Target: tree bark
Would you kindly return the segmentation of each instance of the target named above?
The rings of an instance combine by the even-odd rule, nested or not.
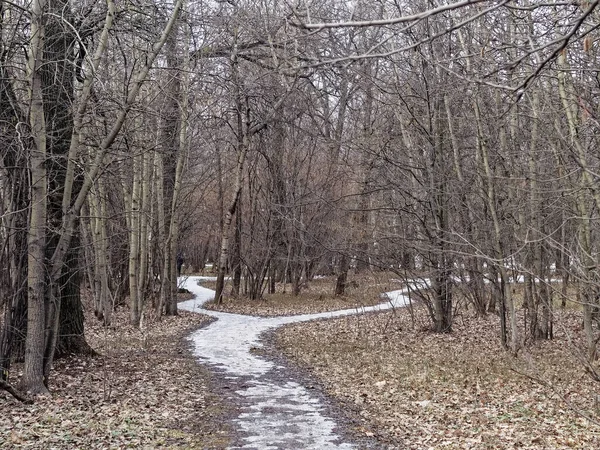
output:
[[[129,267],[128,271],[129,283],[130,311],[130,324],[136,327],[140,325],[142,310],[141,300],[139,296],[138,286],[140,254],[139,252],[140,244],[140,205],[141,181],[143,162],[143,153],[141,152],[133,156],[133,184],[130,195],[128,192],[125,196],[129,203],[124,203],[129,206],[127,213],[129,217],[128,222],[129,246]],[[127,191],[126,187],[123,188]]]
[[[578,103],[574,95],[574,87],[571,79],[566,77],[570,69],[565,51],[559,57],[559,65],[563,70],[558,74],[559,86],[559,96],[566,116],[570,134],[571,142],[575,148],[577,161],[582,171],[578,181],[579,189],[576,198],[576,205],[580,218],[579,224],[580,256],[582,263],[582,288],[584,333],[586,340],[588,361],[595,361],[597,357],[597,340],[594,335],[593,324],[593,317],[597,312],[599,308],[595,292],[598,280],[596,272],[597,262],[592,247],[591,216],[588,206],[590,196],[597,210],[600,208],[600,193],[588,166],[586,151],[579,135],[577,113]]]
[[[92,356],[98,355],[86,341],[84,333],[84,315],[80,296],[81,268],[79,254],[79,250],[73,250],[67,254],[66,264],[68,269],[64,272],[63,276],[60,280],[60,289],[61,297],[60,302],[59,329],[56,346],[55,357],[59,358],[74,354]],[[73,245],[74,249],[79,248],[79,238],[75,238]]]
[[[237,151],[238,155],[234,178],[234,185],[232,197],[223,222],[220,253],[218,264],[217,282],[215,292],[215,300],[219,305],[223,299],[224,281],[228,263],[230,251],[231,227],[233,217],[236,212],[243,188],[244,165],[249,148],[249,141],[250,137],[248,128],[249,112],[247,102],[242,91],[242,83],[239,72],[237,46],[236,46],[231,56],[231,73],[236,107],[237,129],[238,136]]]
[[[335,296],[344,296],[347,282],[347,278],[349,267],[349,257],[345,254],[340,254],[339,269],[338,275],[336,281],[335,292]]]
[[[477,147],[487,186],[485,193],[485,200],[492,219],[494,234],[493,244],[495,253],[493,258],[497,261],[496,266],[501,279],[501,290],[500,294],[501,302],[501,313],[502,323],[504,327],[504,307],[508,313],[511,331],[510,338],[510,348],[515,354],[518,350],[520,344],[515,310],[508,272],[505,263],[505,256],[502,247],[502,229],[497,213],[494,177],[489,162],[489,158],[487,146],[484,135],[482,126],[479,106],[476,99],[474,103],[474,108],[477,125]],[[506,335],[506,330],[502,329],[503,345],[507,346]]]
[[[27,245],[28,235],[30,178],[26,152],[19,141],[19,124],[26,123],[27,118],[21,110],[15,108],[16,98],[4,61],[0,61],[0,169],[0,188],[7,196],[0,201],[0,208],[5,208],[6,214],[0,213],[0,230],[6,230],[6,234],[0,232],[4,237],[3,241],[5,262],[3,273],[0,277],[0,288],[5,296],[0,302],[0,308],[4,309],[4,319],[0,333],[0,380],[8,381],[12,357],[23,360],[25,343],[27,307],[27,270],[28,252]],[[4,13],[4,5],[0,3],[0,18]]]
[[[30,153],[31,187],[30,198],[31,202],[28,244],[28,314],[24,370],[21,382],[21,390],[34,394],[49,394],[48,388],[43,384],[45,342],[44,338],[47,285],[46,278],[46,220],[47,214],[46,127],[44,111],[41,69],[45,35],[44,19],[46,0],[33,0],[31,12],[31,36],[27,68],[28,68],[30,107],[29,119],[34,145]]]

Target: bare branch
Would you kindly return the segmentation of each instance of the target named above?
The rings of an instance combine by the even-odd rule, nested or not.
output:
[[[464,0],[458,2],[427,10],[420,13],[393,18],[363,21],[332,22],[316,23],[292,23],[292,25],[302,28],[312,30],[319,30],[331,28],[348,28],[373,27],[403,23],[413,22],[425,19],[447,11],[458,9],[476,4],[489,2],[489,0]],[[502,5],[507,2],[501,2]]]

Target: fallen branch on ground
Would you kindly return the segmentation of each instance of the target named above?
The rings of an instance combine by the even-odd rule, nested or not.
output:
[[[13,397],[22,402],[26,404],[32,404],[34,400],[32,400],[13,387],[8,383],[2,380],[0,380],[0,390],[4,390],[10,393]]]

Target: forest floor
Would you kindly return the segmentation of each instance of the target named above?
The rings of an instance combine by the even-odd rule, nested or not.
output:
[[[452,334],[435,334],[429,331],[430,325],[426,308],[417,306],[384,312],[288,325],[269,334],[270,348],[267,354],[283,354],[288,362],[299,371],[313,377],[352,419],[354,430],[376,438],[385,449],[585,449],[600,448],[600,384],[587,374],[581,359],[583,344],[581,316],[574,305],[555,310],[554,340],[550,341],[526,342],[516,357],[503,349],[499,337],[499,318],[494,314],[480,319],[472,311],[462,310],[455,320]],[[317,298],[310,292],[293,300],[290,294],[273,296],[262,302],[225,302],[218,309],[231,312],[275,316],[339,309],[341,301],[356,305],[357,299],[338,300],[324,293]],[[382,284],[384,291],[400,287],[389,280]],[[331,292],[333,285],[324,280],[318,289]],[[374,290],[363,301],[369,304],[380,291]]]
[[[57,360],[51,378],[51,397],[39,397],[32,406],[18,402],[5,392],[0,393],[0,449],[120,449],[129,448],[152,449],[158,448],[179,449],[222,449],[227,447],[230,431],[224,418],[228,413],[226,404],[212,391],[213,375],[193,358],[184,339],[194,330],[210,322],[210,318],[200,314],[182,312],[176,317],[163,317],[160,322],[152,318],[147,319],[142,331],[128,325],[127,309],[119,309],[116,314],[113,328],[104,328],[92,317],[86,321],[86,340],[101,355],[93,358],[71,357]],[[13,367],[12,381],[18,379],[19,364]]]
[[[296,296],[292,295],[290,285],[285,286],[285,291],[281,285],[277,285],[277,292],[273,294],[264,294],[262,299],[256,300],[226,296],[221,304],[217,305],[214,301],[207,302],[203,307],[210,310],[265,317],[288,315],[309,314],[375,305],[382,302],[381,293],[399,289],[403,286],[394,274],[381,272],[354,278],[348,285],[345,296],[338,297],[333,295],[334,290],[331,277],[327,278],[317,278],[302,287],[301,295]],[[203,286],[214,290],[216,282],[208,280],[201,283]],[[232,289],[230,280],[225,287],[224,292],[228,293]]]
[[[579,359],[581,318],[572,311],[558,312],[554,341],[533,343],[514,357],[500,346],[499,321],[495,315],[480,319],[465,311],[457,320],[452,333],[440,335],[429,332],[425,310],[416,308],[412,313],[406,308],[396,311],[360,316],[352,316],[324,321],[290,325],[275,332],[274,345],[295,365],[313,375],[324,386],[325,391],[350,411],[368,436],[375,436],[386,448],[419,449],[585,449],[600,448],[600,383],[593,381]]]
[[[463,308],[455,321],[452,334],[431,334],[426,309],[416,307],[289,325],[269,333],[264,356],[283,357],[295,372],[314,380],[332,398],[352,424],[352,433],[376,439],[384,449],[600,449],[600,385],[587,374],[581,361],[582,335],[580,314],[573,305],[555,311],[554,341],[530,342],[514,357],[500,346],[498,317],[493,314],[481,319]],[[127,309],[117,311],[114,328],[105,329],[92,318],[85,323],[88,342],[102,355],[95,358],[67,358],[56,361],[52,379],[52,397],[38,399],[34,405],[23,405],[0,391],[0,449],[119,449],[123,448],[226,449],[234,432],[228,424],[232,406],[218,394],[218,380],[191,356],[185,336],[212,320],[201,314],[181,312],[177,318],[147,319],[142,332],[127,325]],[[297,297],[282,293],[267,297],[264,301],[226,301],[218,309],[263,316],[290,315],[350,308],[379,302],[381,292],[400,289],[402,285],[389,276],[358,280],[343,300],[331,296],[332,280],[318,280]],[[14,365],[12,380],[18,379],[19,365]]]

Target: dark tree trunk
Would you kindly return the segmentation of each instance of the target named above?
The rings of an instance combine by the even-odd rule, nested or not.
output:
[[[0,176],[5,177],[11,192],[11,213],[0,220],[8,235],[6,245],[0,255],[3,259],[0,274],[0,290],[2,294],[0,305],[4,310],[4,320],[0,332],[0,380],[8,380],[11,361],[15,357],[22,360],[24,356],[27,315],[27,272],[28,193],[30,189],[28,163],[17,132],[18,124],[27,122],[21,111],[13,108],[17,101],[2,61],[0,59],[0,170]],[[0,17],[3,13],[3,7],[0,1]]]
[[[490,298],[487,309],[488,313],[495,313],[497,308],[497,301],[499,294],[501,291],[501,287],[498,287],[498,277],[499,275],[497,270],[494,265],[489,265],[489,277],[492,281],[490,285]]]
[[[269,264],[269,270],[268,289],[268,293],[271,294],[275,294],[276,290],[276,273],[273,260],[271,260]]]
[[[5,321],[2,328],[2,334],[0,337],[0,379],[7,381],[9,376],[11,363],[13,359],[23,361],[25,350],[25,340],[27,325],[27,300],[26,289],[25,286],[15,293],[12,302],[7,302],[5,312]]]
[[[435,331],[438,333],[447,333],[452,331],[452,309],[453,305],[452,298],[452,283],[449,270],[444,269],[440,271],[438,276],[436,278],[434,287],[435,303]]]
[[[291,273],[292,291],[292,295],[296,296],[300,295],[301,289],[302,270],[303,268],[302,264],[301,264],[296,261],[292,264]],[[296,256],[297,259],[300,256]]]
[[[506,350],[508,347],[508,335],[507,331],[506,310],[505,285],[505,281],[502,279],[500,282],[500,287],[499,292],[500,300],[499,311],[500,315],[501,333],[501,343]]]
[[[344,253],[340,258],[339,266],[339,270],[336,282],[335,292],[335,296],[344,296],[347,282],[347,278],[349,267],[349,259]]]
[[[47,35],[44,56],[45,63],[42,73],[44,88],[44,113],[46,117],[48,152],[51,156],[48,168],[49,189],[48,208],[49,229],[47,239],[48,245],[46,253],[49,258],[55,250],[59,237],[53,230],[59,229],[62,219],[62,206],[68,154],[73,126],[72,105],[74,101],[74,70],[73,57],[77,41],[73,32],[63,21],[71,17],[69,2],[65,0],[50,0],[50,10],[60,12],[55,16],[48,16]],[[78,266],[79,239],[76,235],[72,240],[68,251],[66,264],[62,271],[58,289],[59,337],[60,355],[78,353],[89,354],[93,352],[84,339],[84,321],[80,296],[80,274]],[[76,175],[72,195],[76,196],[81,188],[82,178]],[[49,352],[55,351],[47,346]],[[46,324],[49,329],[52,324]]]
[[[73,238],[74,245],[72,249],[68,252],[66,260],[67,265],[60,280],[61,304],[60,311],[58,340],[55,355],[57,357],[63,357],[72,354],[77,354],[94,356],[96,353],[89,345],[85,339],[84,334],[84,317],[80,294],[81,277],[82,273],[79,267],[79,249],[75,247],[80,239]]]
[[[0,379],[7,380],[10,369],[10,363],[13,358],[20,360],[24,358],[27,317],[27,227],[28,218],[26,199],[29,187],[27,171],[23,168],[9,171],[10,183],[13,187],[13,200],[16,210],[11,216],[11,236],[7,248],[6,268],[0,289],[4,292],[0,304],[4,301],[4,321],[0,333]],[[7,146],[8,154],[0,155],[5,166],[16,167],[26,163],[21,157],[13,153],[15,149]]]

